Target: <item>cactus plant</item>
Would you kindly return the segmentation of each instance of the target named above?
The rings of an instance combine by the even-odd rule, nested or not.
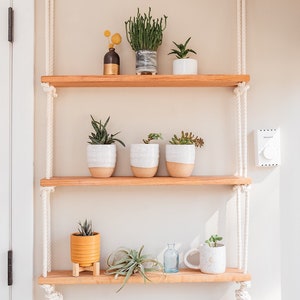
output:
[[[191,132],[187,132],[181,131],[181,136],[179,136],[179,137],[175,134],[169,142],[170,144],[179,145],[190,145],[194,144],[196,148],[197,147],[201,147],[204,146],[204,142],[203,139],[196,136]]]

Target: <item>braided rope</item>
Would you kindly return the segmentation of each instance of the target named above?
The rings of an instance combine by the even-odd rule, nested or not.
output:
[[[239,289],[235,291],[236,300],[251,300],[251,298],[247,290],[250,286],[250,282],[239,282],[240,286],[240,288]]]
[[[249,224],[250,206],[250,201],[249,192],[250,186],[244,186],[245,200],[245,215],[244,234],[244,256],[243,267],[244,273],[246,273],[248,269],[248,252],[249,234]]]
[[[47,277],[47,273],[51,270],[51,258],[50,239],[50,215],[49,211],[50,205],[50,193],[54,191],[54,187],[43,187],[41,190],[42,205],[43,223],[43,277]]]
[[[54,69],[54,0],[45,0],[45,47],[46,75],[53,75]]]
[[[237,210],[236,208],[237,214],[237,257],[238,269],[241,269],[242,267],[242,223],[241,204],[241,187],[239,186],[237,186],[236,191],[236,200]]]
[[[56,291],[55,290],[55,286],[53,285],[42,285],[43,290],[44,288],[45,294],[45,298],[51,300],[63,300],[63,298],[62,294]]]

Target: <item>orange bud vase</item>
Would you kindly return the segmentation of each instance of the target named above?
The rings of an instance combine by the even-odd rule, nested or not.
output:
[[[96,232],[91,236],[80,236],[75,233],[71,234],[70,240],[71,254],[71,261],[74,263],[78,263],[79,265],[80,266],[85,267],[90,266],[94,263],[100,261],[100,234]]]

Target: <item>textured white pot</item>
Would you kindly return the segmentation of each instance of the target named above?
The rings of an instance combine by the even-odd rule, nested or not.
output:
[[[159,144],[132,144],[130,150],[130,163],[132,172],[134,176],[139,177],[153,177],[157,173],[159,162]]]
[[[220,274],[225,272],[226,268],[226,247],[222,244],[218,244],[217,247],[210,247],[206,244],[202,244],[199,249],[197,248],[190,249],[184,256],[184,262],[187,267],[200,270],[202,273],[213,274]],[[194,254],[198,252],[199,258],[199,264],[197,265],[191,264],[188,260],[189,256]]]
[[[173,177],[188,177],[191,175],[194,168],[195,158],[195,145],[175,145],[170,144],[166,145],[166,162],[167,170],[170,176]]]
[[[112,176],[116,163],[116,146],[115,144],[103,145],[96,145],[88,144],[87,147],[87,161],[88,167],[92,176],[95,177],[108,177]]]
[[[191,74],[189,75],[194,75],[198,73],[198,65],[197,60],[189,58],[185,58],[187,59],[177,59],[173,61],[173,73],[174,75],[178,75],[183,74],[181,75],[186,75]]]

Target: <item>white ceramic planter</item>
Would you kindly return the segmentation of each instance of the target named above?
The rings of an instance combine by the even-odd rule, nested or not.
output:
[[[194,168],[195,160],[195,145],[175,145],[170,144],[166,145],[166,164],[167,170],[170,176],[173,177],[188,177],[191,175]]]
[[[185,58],[187,59],[177,59],[173,61],[173,74],[176,75],[194,75],[198,73],[198,65],[197,60],[189,58]]]
[[[139,177],[153,177],[157,173],[159,162],[159,144],[132,144],[130,150],[130,163],[132,172],[134,176]]]
[[[116,162],[116,146],[115,144],[103,145],[96,145],[88,144],[87,147],[87,163],[92,177],[108,177],[112,176],[113,173],[115,168]]]
[[[217,247],[210,247],[206,244],[202,244],[199,249],[197,248],[191,249],[185,254],[184,258],[184,262],[187,267],[200,270],[202,273],[213,274],[220,274],[225,272],[226,268],[226,247],[222,244],[218,244]],[[197,265],[191,264],[188,260],[189,256],[194,254],[199,253],[199,264]]]

